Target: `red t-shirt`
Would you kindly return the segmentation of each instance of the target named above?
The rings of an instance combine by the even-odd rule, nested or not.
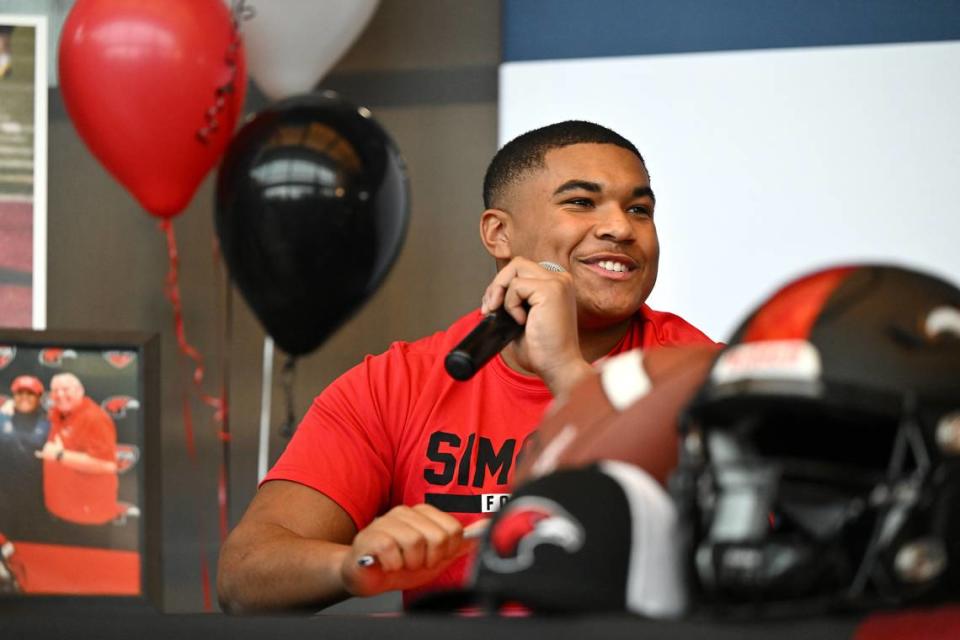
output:
[[[393,506],[429,503],[453,515],[466,525],[497,509],[506,498],[512,470],[527,438],[538,424],[552,396],[540,378],[523,375],[509,368],[501,357],[494,358],[468,382],[454,381],[444,369],[444,357],[480,320],[479,309],[457,320],[450,328],[412,343],[396,342],[385,353],[367,358],[335,381],[317,397],[287,447],[263,482],[280,479],[298,482],[329,496],[349,514],[359,530]],[[639,348],[714,342],[675,314],[653,311],[644,305],[620,343],[608,355]],[[463,560],[455,563],[427,587],[403,594],[407,600],[421,591],[462,586],[467,562]]]
[[[83,524],[103,524],[117,516],[118,476],[114,473],[92,473],[75,470],[58,461],[44,460],[43,480],[45,505],[51,514],[68,521]],[[116,428],[111,418],[103,409],[88,397],[84,397],[80,405],[72,412],[66,415],[55,409],[50,412],[51,426],[47,441],[51,441],[57,436],[61,437],[65,450],[84,452],[93,457],[109,461],[116,461]]]

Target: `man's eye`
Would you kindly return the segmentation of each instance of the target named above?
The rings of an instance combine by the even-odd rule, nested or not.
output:
[[[628,212],[636,216],[641,216],[652,217],[653,213],[649,207],[641,205],[631,207],[627,209]]]
[[[565,201],[565,204],[567,204],[576,206],[589,207],[593,205],[593,201],[588,198],[572,198]]]

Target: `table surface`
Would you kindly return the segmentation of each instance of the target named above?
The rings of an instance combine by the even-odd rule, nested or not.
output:
[[[132,602],[119,600],[108,603],[79,598],[38,600],[0,598],[0,639],[45,640],[55,638],[114,640],[192,639],[213,640],[273,640],[317,638],[350,638],[378,640],[485,640],[504,638],[546,638],[550,640],[601,638],[632,640],[789,640],[798,639],[914,640],[957,640],[960,636],[960,605],[875,614],[865,619],[861,616],[794,617],[773,620],[727,621],[706,620],[652,621],[628,615],[536,616],[523,618],[479,617],[417,613],[368,615],[318,614],[310,615],[230,616],[222,614],[161,614],[143,601]]]
[[[484,617],[464,617],[426,614],[356,615],[231,616],[220,614],[161,614],[146,607],[108,607],[71,605],[60,609],[45,602],[42,607],[7,602],[0,604],[0,635],[3,639],[94,638],[105,640],[136,640],[201,638],[211,640],[338,638],[444,640],[519,638],[548,638],[552,640],[602,638],[688,640],[709,638],[713,640],[762,638],[774,640],[851,638],[857,625],[856,618],[839,618],[748,623],[714,623],[702,621],[656,622],[625,615],[558,616],[516,618]]]

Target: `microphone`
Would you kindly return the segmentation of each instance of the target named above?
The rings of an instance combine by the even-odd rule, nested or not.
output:
[[[523,334],[524,328],[501,306],[497,310],[484,316],[479,323],[446,357],[444,362],[445,368],[449,375],[459,381],[466,381],[473,377],[479,369],[511,342]],[[559,265],[545,261],[538,264],[548,271],[559,272],[566,271]]]

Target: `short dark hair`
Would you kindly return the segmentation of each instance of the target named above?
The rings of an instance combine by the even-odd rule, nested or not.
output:
[[[543,167],[546,153],[551,150],[581,143],[612,144],[630,151],[636,155],[645,166],[645,161],[636,147],[628,140],[613,130],[592,122],[576,120],[571,120],[548,125],[522,134],[504,145],[495,155],[488,166],[483,183],[483,199],[485,208],[492,208],[507,186],[517,181],[520,176],[529,170]]]

